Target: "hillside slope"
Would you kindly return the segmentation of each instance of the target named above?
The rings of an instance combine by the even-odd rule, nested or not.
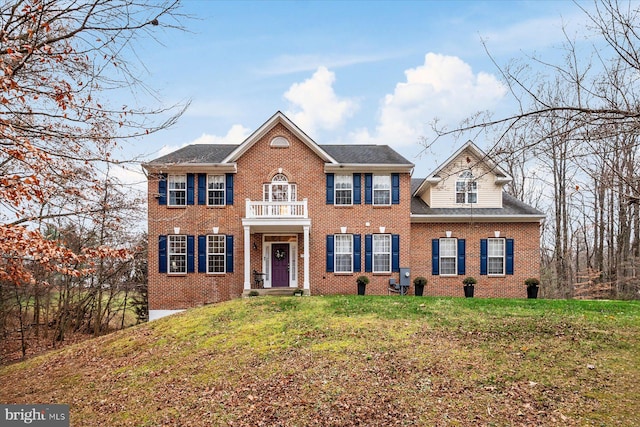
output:
[[[336,296],[332,297],[249,298],[197,309],[106,336],[0,369],[0,403],[63,403],[71,405],[71,424],[75,426],[201,426],[222,425],[245,426],[453,425],[462,426],[489,425],[640,425],[640,304],[632,302],[459,299]]]

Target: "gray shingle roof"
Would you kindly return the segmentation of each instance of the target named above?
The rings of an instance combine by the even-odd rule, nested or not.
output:
[[[220,163],[239,145],[233,144],[192,144],[161,157],[151,161],[150,164],[196,163]]]
[[[457,216],[473,215],[482,216],[504,216],[531,215],[544,216],[544,213],[528,205],[503,191],[502,195],[503,199],[503,208],[431,208],[419,197],[413,197],[411,201],[411,213],[418,215],[431,215],[438,216],[442,215]],[[412,195],[425,179],[411,179]]]
[[[388,146],[384,145],[320,145],[320,147],[339,163],[352,164],[370,164],[411,165],[413,164]],[[239,147],[238,145],[222,144],[194,144],[182,148],[171,153],[151,161],[150,164],[201,163],[220,163],[234,150]]]
[[[412,162],[409,161],[387,145],[321,145],[319,146],[338,162],[348,164],[375,164],[412,165]]]

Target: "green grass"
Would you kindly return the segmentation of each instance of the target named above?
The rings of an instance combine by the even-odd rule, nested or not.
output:
[[[640,425],[640,306],[639,302],[335,296],[329,297],[257,297],[204,307],[106,336],[0,369],[0,403],[70,403],[72,425],[153,426],[161,425],[308,426],[388,425],[497,426],[528,425],[623,426]]]

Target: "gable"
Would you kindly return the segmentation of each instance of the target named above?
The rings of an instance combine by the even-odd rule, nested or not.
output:
[[[511,177],[474,144],[470,140],[455,153],[419,185],[413,195],[420,198],[431,208],[501,208],[503,187],[507,183],[511,181]],[[477,203],[459,203],[456,199],[456,182],[466,177],[473,180],[477,189]]]
[[[240,157],[254,145],[266,136],[278,125],[285,127],[294,137],[304,144],[325,162],[336,163],[336,161],[280,111],[277,111],[274,115],[255,131],[241,144],[223,160],[226,163],[237,162]],[[277,135],[269,138],[269,143],[271,147],[282,148],[288,148],[292,142],[282,135]]]

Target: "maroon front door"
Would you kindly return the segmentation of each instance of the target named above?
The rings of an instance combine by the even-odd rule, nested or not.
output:
[[[289,287],[289,244],[273,244],[271,249],[272,271],[272,287]]]

